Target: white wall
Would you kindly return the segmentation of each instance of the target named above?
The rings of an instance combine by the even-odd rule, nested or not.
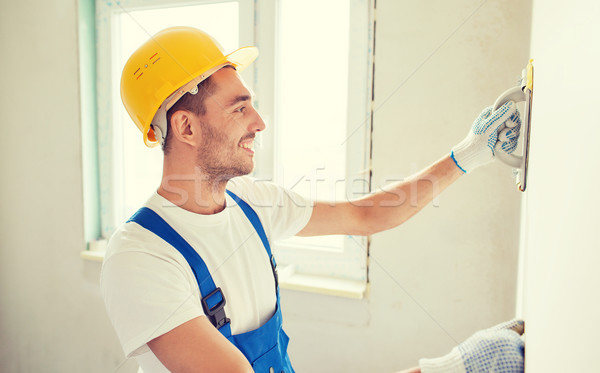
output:
[[[79,107],[76,0],[2,2],[0,13],[0,83],[1,140],[0,160],[0,372],[111,372],[122,359],[122,353],[103,306],[98,287],[99,264],[81,261],[78,253],[84,248],[83,229],[82,182]]]
[[[560,1],[534,1],[533,11],[531,51],[535,67],[529,187],[524,202],[524,284],[523,311],[526,321],[526,371],[530,373],[551,372],[585,372],[598,371],[597,353],[600,328],[600,300],[598,287],[600,283],[600,246],[595,235],[600,221],[598,185],[600,165],[600,120],[598,116],[600,76],[600,50],[598,42],[600,33],[600,6],[596,1],[577,0],[568,3]]]
[[[443,194],[437,208],[429,207],[403,226],[372,237],[370,269],[371,292],[366,300],[360,302],[294,293],[283,293],[286,328],[292,337],[291,356],[299,372],[388,372],[415,365],[420,357],[441,355],[474,332],[514,316],[521,195],[515,187],[510,168],[501,164],[494,164],[464,177]],[[386,180],[405,177],[447,153],[467,132],[474,118],[503,91],[515,83],[528,59],[531,2],[516,0],[405,1],[378,0],[376,46],[375,118],[373,140],[373,171],[375,185],[382,185]]]
[[[80,260],[79,251],[84,247],[77,52],[77,13],[75,0],[4,2],[0,13],[1,81],[2,145],[0,149],[0,310],[0,370],[4,372],[111,372],[122,360],[123,354],[105,314],[98,287],[99,264]],[[479,329],[513,316],[520,200],[507,167],[495,164],[460,180],[443,195],[438,208],[429,207],[405,226],[372,237],[370,274],[371,292],[365,300],[357,301],[291,292],[283,293],[286,327],[292,337],[291,354],[299,372],[384,372],[415,365],[419,356],[444,354],[453,344]],[[447,153],[452,145],[461,140],[477,113],[513,82],[528,57],[530,10],[529,1],[486,1],[474,0],[417,2],[413,1],[378,0],[377,34],[376,107],[373,144],[375,185],[380,185],[387,179],[404,177]],[[127,363],[119,372],[135,371],[135,364]],[[410,75],[409,79],[390,99],[386,100]]]

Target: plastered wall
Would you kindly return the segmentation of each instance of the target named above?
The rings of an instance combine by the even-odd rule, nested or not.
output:
[[[0,102],[2,142],[0,152],[0,372],[111,372],[122,360],[122,352],[104,310],[98,286],[99,264],[81,260],[78,253],[85,248],[83,233],[82,174],[76,0],[41,1],[43,0],[2,2],[0,6],[0,47],[3,52],[0,64]],[[127,363],[124,368],[131,370],[131,364]]]
[[[284,293],[284,306],[287,330],[292,337],[291,353],[299,372],[389,372],[416,365],[420,357],[441,355],[474,332],[514,316],[516,294],[521,194],[515,187],[510,168],[501,164],[493,164],[461,179],[439,198],[439,207],[430,206],[401,227],[373,236],[369,271],[371,293],[362,302],[295,293]],[[407,176],[444,155],[465,136],[474,118],[502,92],[513,85],[528,59],[531,3],[527,1],[413,1],[377,0],[375,107],[373,138],[373,182],[376,187]]]
[[[80,260],[79,253],[84,247],[77,41],[76,0],[34,1],[2,3],[0,14],[1,78],[2,145],[0,149],[0,310],[0,371],[9,372],[113,372],[123,360],[122,351],[104,311],[98,288],[99,264]],[[404,226],[372,237],[369,295],[362,302],[294,292],[283,292],[286,328],[292,338],[290,352],[298,372],[387,372],[415,365],[419,357],[440,355],[473,332],[514,315],[520,199],[507,168],[497,163],[462,179],[440,198],[438,207],[430,207]],[[530,11],[529,1],[412,1],[378,0],[374,130],[373,137],[373,185],[405,177],[445,154],[462,139],[475,116],[515,79],[528,56]],[[126,362],[117,372],[135,372],[135,362]]]
[[[600,55],[598,45],[600,6],[596,2],[580,0],[567,3],[559,1],[535,1],[533,8],[531,54],[535,59],[534,97],[531,136],[530,180],[523,207],[523,261],[521,311],[526,320],[526,369],[527,373],[566,372],[599,372],[597,359],[598,341],[596,336],[600,329],[600,298],[597,291],[600,281],[600,246],[596,237],[600,215],[599,211],[598,176],[600,153],[597,140],[600,136],[600,121],[597,117]]]

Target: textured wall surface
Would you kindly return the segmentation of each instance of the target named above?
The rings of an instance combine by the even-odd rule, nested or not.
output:
[[[98,286],[99,264],[80,260],[79,252],[84,248],[76,0],[4,2],[0,16],[0,45],[4,52],[0,71],[2,127],[0,202],[0,370],[7,372],[112,372],[123,360],[121,349],[103,308]],[[358,301],[288,291],[283,294],[286,328],[292,338],[290,352],[298,372],[387,372],[415,365],[419,357],[440,355],[474,331],[511,317],[514,311],[520,200],[507,167],[496,163],[461,179],[439,199],[439,207],[430,207],[401,227],[372,237],[369,296]],[[528,57],[531,4],[527,1],[408,1],[378,0],[373,165],[374,185],[405,177],[437,159],[463,138],[474,118],[515,80]],[[118,372],[135,372],[135,362],[126,362]]]
[[[123,359],[123,354],[105,312],[98,285],[100,263],[84,262],[78,253],[85,248],[83,233],[83,212],[77,28],[76,0],[36,1],[2,2],[0,14],[0,44],[3,54],[0,71],[2,120],[0,124],[3,140],[0,149],[0,168],[2,175],[0,192],[0,372],[111,372]]]
[[[475,331],[514,316],[517,273],[521,193],[516,190],[509,166],[496,163],[463,177],[439,198],[439,207],[430,206],[402,226],[372,237],[370,265],[370,294],[365,301],[336,300],[312,295],[284,293],[287,329],[292,337],[291,348],[292,358],[300,372],[389,372],[416,365],[418,358],[446,354],[456,342],[466,338]],[[375,91],[375,113],[373,139],[373,180],[376,187],[408,176],[444,155],[465,136],[474,118],[502,92],[513,85],[528,60],[531,1],[411,1],[377,0]]]
[[[522,312],[526,320],[526,369],[527,373],[599,371],[596,356],[598,344],[596,335],[600,329],[600,299],[598,295],[600,252],[600,246],[594,233],[600,220],[598,187],[600,163],[600,152],[597,141],[600,136],[600,121],[597,116],[600,54],[598,46],[600,7],[596,2],[580,0],[568,4],[558,1],[535,1],[533,8],[531,51],[535,68],[534,94],[531,136],[530,179],[523,210],[523,285]]]

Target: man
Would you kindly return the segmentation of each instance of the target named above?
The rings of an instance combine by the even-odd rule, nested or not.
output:
[[[449,154],[413,177],[356,201],[310,203],[296,194],[269,183],[257,183],[246,176],[254,167],[253,138],[266,126],[252,104],[252,95],[238,73],[257,57],[257,49],[248,46],[225,56],[216,41],[202,31],[186,27],[176,27],[161,31],[135,51],[123,69],[121,93],[125,107],[140,130],[147,146],[162,144],[164,152],[163,179],[157,191],[129,222],[120,227],[111,239],[102,270],[101,287],[109,315],[128,357],[135,357],[144,372],[294,372],[287,353],[288,336],[282,331],[276,270],[269,242],[296,234],[306,236],[333,234],[368,235],[395,227],[408,219],[425,206],[440,192],[466,172],[492,160],[500,128],[506,125],[500,145],[504,151],[512,152],[516,146],[519,128],[519,117],[514,103],[509,102],[493,113],[489,108],[478,118],[468,136]],[[409,196],[412,204],[397,203],[400,196]]]

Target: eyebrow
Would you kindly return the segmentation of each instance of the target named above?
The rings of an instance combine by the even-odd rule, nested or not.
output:
[[[240,102],[247,101],[251,100],[252,97],[249,95],[240,95],[235,97],[231,100],[230,100],[227,106],[228,107],[230,107]]]

